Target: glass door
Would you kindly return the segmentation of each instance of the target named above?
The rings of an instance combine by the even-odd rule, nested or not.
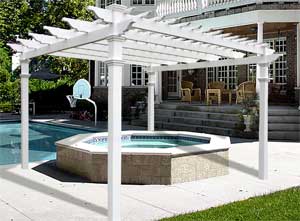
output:
[[[180,94],[179,88],[180,84],[180,75],[178,71],[169,71],[167,74],[168,78],[167,76],[168,98],[171,99],[179,98]]]

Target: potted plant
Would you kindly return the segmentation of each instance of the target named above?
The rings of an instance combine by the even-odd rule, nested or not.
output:
[[[254,97],[249,97],[243,100],[242,105],[241,113],[243,117],[245,127],[244,132],[250,132],[252,131],[251,127],[252,121],[253,123],[253,119],[257,114],[258,106],[256,96]]]

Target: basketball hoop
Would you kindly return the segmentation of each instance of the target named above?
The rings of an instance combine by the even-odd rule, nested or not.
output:
[[[91,87],[90,83],[87,80],[83,79],[79,79],[75,84],[73,88],[73,95],[68,95],[66,96],[70,104],[71,109],[76,107],[77,100],[85,100],[93,104],[95,111],[95,127],[97,124],[97,107],[96,102],[90,99],[91,95]]]

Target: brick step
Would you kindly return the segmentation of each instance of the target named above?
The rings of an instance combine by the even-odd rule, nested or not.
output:
[[[191,124],[201,126],[209,126],[214,127],[227,128],[234,129],[237,127],[238,121],[232,121],[218,120],[203,118],[182,117],[168,117],[157,115],[155,117],[156,121],[172,123],[177,123],[190,125]]]

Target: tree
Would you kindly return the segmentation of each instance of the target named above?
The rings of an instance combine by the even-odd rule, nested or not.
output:
[[[0,42],[0,103],[4,103],[8,102],[10,104],[16,102],[18,102],[19,98],[19,80],[14,81],[12,80],[10,72],[11,62],[8,52],[6,48],[4,48],[3,43]]]
[[[53,26],[63,28],[69,28],[65,22],[61,22],[63,17],[75,18],[87,20],[92,20],[93,14],[86,9],[88,5],[94,5],[96,0],[4,0],[0,1],[0,41],[4,43],[0,43],[0,102],[8,101],[13,102],[16,100],[19,92],[19,81],[12,78],[12,74],[10,71],[10,59],[6,44],[9,42],[15,42],[17,34],[21,38],[29,38],[28,34],[31,32],[46,34],[48,33],[43,28],[43,26]],[[65,58],[46,56],[42,56],[31,60],[31,71],[35,71],[45,67],[50,68],[51,71],[62,76],[60,81],[55,83],[51,82],[45,82],[37,80],[31,80],[30,87],[35,90],[51,88],[65,84],[69,85],[79,78],[87,78],[88,74],[88,61],[84,60]]]

